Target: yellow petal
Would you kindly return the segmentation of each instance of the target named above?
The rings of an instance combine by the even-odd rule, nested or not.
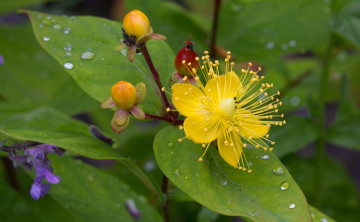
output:
[[[217,102],[220,101],[225,98],[234,97],[236,96],[237,90],[241,90],[242,87],[241,82],[239,78],[235,73],[236,72],[228,72],[227,74],[216,77],[208,81],[205,87],[205,93],[211,98]]]
[[[185,119],[184,124],[184,130],[187,137],[188,138],[196,143],[202,144],[203,143],[209,143],[217,138],[219,134],[220,130],[220,117],[218,116],[212,115],[209,113],[203,113],[202,115],[194,116],[189,117]]]
[[[236,133],[232,132],[233,133],[221,133],[217,141],[219,153],[226,162],[233,167],[236,168],[239,166],[239,161],[241,160],[243,153],[242,147],[242,143],[240,139],[240,135]]]
[[[269,129],[266,125],[262,124],[260,120],[253,114],[249,111],[244,109],[240,109],[236,111],[236,119],[241,123],[238,127],[240,130],[241,135],[248,137],[259,138],[263,136],[268,133]]]
[[[202,101],[205,101],[200,99],[201,98],[205,96],[203,92],[198,88],[190,84],[182,83],[177,83],[172,86],[172,101],[175,107],[182,115],[187,116],[191,116],[200,115],[205,112],[208,112],[205,108]]]

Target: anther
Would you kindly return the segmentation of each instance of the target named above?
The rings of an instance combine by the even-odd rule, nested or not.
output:
[[[253,170],[248,170],[248,173],[251,173],[252,171]]]
[[[268,148],[266,147],[264,147],[264,151],[267,151]]]
[[[183,126],[180,125],[179,128],[181,131],[183,128]]]
[[[162,87],[161,90],[163,93],[165,91],[165,87]]]
[[[187,62],[184,60],[182,60],[182,64],[185,64]]]
[[[204,161],[202,160],[204,159],[200,157],[198,160],[200,162]]]
[[[243,144],[243,148],[246,148],[247,146],[247,144]]]
[[[206,144],[202,144],[202,147],[205,148],[206,146]]]
[[[268,150],[273,151],[274,148],[271,148]]]
[[[270,143],[273,145],[276,143],[274,141]]]
[[[171,111],[169,107],[165,109],[167,110],[165,111],[170,112]]]
[[[178,142],[182,142],[182,139],[178,139]]]

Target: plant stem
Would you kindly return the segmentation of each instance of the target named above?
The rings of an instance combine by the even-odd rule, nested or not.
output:
[[[160,91],[162,99],[163,102],[166,107],[166,108],[170,108],[170,105],[168,100],[165,94],[166,93],[161,90],[163,88],[161,83],[159,74],[156,70],[153,64],[150,56],[147,49],[146,45],[140,47],[140,49],[145,59],[152,74],[153,78],[157,85]],[[169,114],[170,119],[175,122],[176,118],[173,112],[171,111],[170,110]]]
[[[213,22],[212,31],[210,47],[210,55],[213,59],[214,58],[216,53],[215,54],[216,37],[218,23],[219,11],[221,4],[221,0],[214,0],[215,2],[214,7]]]
[[[321,83],[319,90],[319,112],[318,133],[318,137],[316,143],[316,164],[315,181],[315,185],[314,202],[316,207],[321,207],[321,196],[323,184],[323,172],[324,166],[325,144],[325,116],[326,108],[325,110],[326,100],[325,102],[326,91],[329,74],[329,69],[331,60],[332,44],[332,36],[330,35],[324,57],[324,61],[323,68]]]
[[[168,178],[164,175],[163,174],[162,183],[162,191],[165,196],[165,201],[164,201],[162,206],[163,208],[164,218],[164,222],[170,222],[170,218],[168,208],[169,201],[166,196],[168,192]]]

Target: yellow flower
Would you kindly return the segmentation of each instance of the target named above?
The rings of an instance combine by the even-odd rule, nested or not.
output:
[[[186,137],[196,143],[201,144],[205,149],[204,154],[198,159],[201,162],[211,142],[217,139],[217,145],[219,153],[226,162],[233,167],[245,171],[251,172],[244,153],[245,148],[251,145],[257,148],[261,148],[265,150],[274,150],[266,143],[274,144],[274,142],[269,140],[268,132],[271,124],[280,125],[285,124],[285,121],[276,121],[270,120],[274,117],[284,117],[278,114],[277,108],[282,104],[278,99],[274,98],[281,93],[268,96],[267,89],[271,88],[274,84],[260,83],[263,78],[256,75],[261,68],[256,72],[250,71],[251,62],[247,70],[242,70],[239,76],[233,71],[234,62],[229,62],[231,57],[229,52],[225,60],[226,66],[224,74],[220,74],[218,61],[213,62],[209,60],[208,54],[205,50],[205,56],[202,57],[203,64],[201,68],[206,84],[202,84],[199,77],[193,69],[191,63],[187,64],[188,69],[197,82],[196,86],[189,83],[177,83],[172,86],[172,100],[174,105],[179,112],[186,117],[183,125],[180,129],[184,128]],[[195,58],[198,62],[200,58]]]

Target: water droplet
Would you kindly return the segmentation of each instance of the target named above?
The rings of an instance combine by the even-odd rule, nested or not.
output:
[[[287,45],[286,44],[282,44],[281,46],[282,50],[286,50],[287,49]]]
[[[316,216],[316,212],[312,211],[311,212],[312,219],[313,218],[317,217]]]
[[[286,181],[285,181],[281,183],[281,188],[282,190],[286,190],[289,189],[290,183]]]
[[[320,220],[320,222],[328,222],[328,220],[324,217],[323,216]]]
[[[252,166],[253,164],[250,160],[248,163],[248,166]]]
[[[101,58],[101,61],[104,61],[104,58]]]
[[[270,49],[274,49],[275,45],[275,43],[271,41],[267,43],[266,44],[266,48],[270,50]]]
[[[52,24],[50,19],[46,18],[42,20],[41,23],[43,26],[50,26]]]
[[[58,30],[62,28],[63,27],[59,24],[55,24],[53,27],[53,28]]]
[[[265,160],[269,160],[270,158],[271,157],[267,155],[263,155],[262,157],[261,155],[261,159]]]
[[[276,167],[278,168],[274,168],[273,171],[276,175],[283,175],[284,173],[284,169],[281,167]]]
[[[88,51],[84,52],[81,56],[81,59],[88,60],[90,60],[94,58],[95,57],[95,53],[94,53],[90,51]]]
[[[87,179],[88,177],[88,180],[93,181],[94,179],[93,175],[89,174],[91,175],[88,175]]]
[[[300,103],[300,98],[297,96],[295,96],[290,99],[290,103],[294,106],[298,106]]]
[[[71,57],[72,55],[72,53],[70,52],[66,52],[65,55],[67,57]]]
[[[184,179],[186,180],[190,177],[187,176],[185,176]]]
[[[120,51],[123,56],[127,56],[127,51],[128,50],[124,49]]]
[[[136,54],[140,55],[143,53],[140,52]]]
[[[39,24],[39,27],[41,28],[45,27],[41,24]]]
[[[72,63],[68,62],[64,64],[64,68],[69,69],[69,70],[73,69],[74,65]]]
[[[174,153],[172,150],[170,154],[173,155]]]
[[[295,47],[297,43],[295,40],[291,40],[290,42],[289,40],[289,46],[291,47]]]
[[[64,30],[64,34],[69,34],[71,30],[69,27],[65,27]]]
[[[227,185],[227,181],[225,180],[220,180],[220,184],[224,186]]]
[[[227,209],[226,208],[226,212],[229,212],[231,210]]]
[[[226,202],[229,204],[232,202],[229,200]]]
[[[289,208],[291,209],[293,209],[297,206],[293,203],[290,203]]]
[[[155,162],[151,160],[150,160],[146,162],[144,166],[144,169],[147,171],[152,171],[155,167]]]
[[[50,41],[50,37],[48,36],[44,36],[43,39],[45,41]]]
[[[180,170],[179,169],[175,169],[175,171],[173,173],[178,176],[180,176]]]
[[[169,142],[167,145],[169,148],[173,147],[175,144],[173,142]]]
[[[71,51],[72,49],[72,45],[71,44],[67,44],[64,48],[65,51]]]
[[[261,214],[259,212],[255,211],[249,211],[248,214],[250,216],[258,216]]]

